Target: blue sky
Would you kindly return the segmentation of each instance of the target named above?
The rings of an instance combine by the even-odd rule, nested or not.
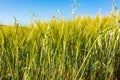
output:
[[[66,18],[70,18],[72,14],[71,13],[71,4],[72,4],[74,0],[0,0],[0,23],[11,24],[13,23],[13,16],[15,16],[17,18],[18,22],[22,24],[25,23],[29,23],[32,19],[31,10],[34,13],[42,20],[46,19],[50,19],[51,17],[51,15],[55,15],[59,17],[59,12],[58,14],[57,9],[60,9],[62,12],[64,17]],[[78,11],[77,14],[82,15],[89,15],[94,16],[98,11],[100,7],[102,10],[102,14],[107,14],[111,11],[112,1],[113,0],[78,0],[78,1],[80,4],[80,6],[77,11]],[[117,0],[117,4],[120,4],[120,1],[118,0]],[[119,8],[119,5],[118,6]]]

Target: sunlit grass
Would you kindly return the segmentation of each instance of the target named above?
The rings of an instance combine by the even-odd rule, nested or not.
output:
[[[0,27],[0,79],[3,80],[114,80],[120,77],[120,25],[116,20],[115,18],[110,15],[108,16],[101,16],[97,15],[95,18],[91,18],[90,16],[86,17],[78,17],[71,20],[59,20],[53,19],[49,22],[41,22],[38,20],[33,23],[30,24],[32,25],[24,26],[10,26]]]

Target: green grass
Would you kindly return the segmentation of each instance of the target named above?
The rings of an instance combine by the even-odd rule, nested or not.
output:
[[[49,22],[41,22],[37,20],[29,25],[25,26],[10,26],[0,27],[0,80],[114,80],[119,78],[120,76],[120,24],[116,21],[119,19],[116,19],[110,15],[102,17],[98,15],[94,18],[89,17],[91,16],[85,17],[78,17],[71,20],[59,20],[53,19]]]

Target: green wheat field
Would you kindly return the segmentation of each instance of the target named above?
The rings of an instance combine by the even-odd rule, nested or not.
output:
[[[113,15],[103,16],[96,15],[95,19],[90,17],[91,16],[81,17],[77,17],[73,19],[69,20],[65,20],[63,19],[59,20],[55,19],[55,18],[50,21],[46,22],[42,22],[39,20],[37,20],[33,22],[29,25],[22,26],[18,25],[12,25],[8,26],[0,27],[0,80],[119,80],[120,78],[120,28],[119,17],[115,18]]]
[[[41,21],[36,19],[27,25],[22,25],[18,24],[16,18],[14,18],[14,24],[12,25],[0,25],[0,80],[120,80],[120,13],[115,14],[115,10],[114,12],[103,16],[97,13],[95,17],[87,16],[77,16],[67,20],[62,17],[58,20],[55,16],[49,21]]]

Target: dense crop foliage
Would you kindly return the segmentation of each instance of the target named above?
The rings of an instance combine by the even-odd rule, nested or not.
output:
[[[14,26],[10,26],[0,27],[0,80],[114,80],[119,78],[120,76],[120,28],[119,19],[118,19],[111,15],[102,17],[97,15],[95,18],[91,18],[90,16],[86,17],[78,17],[72,20],[65,20],[61,19],[61,20],[52,19],[51,21],[45,22],[36,21],[30,25],[26,26],[20,26],[18,25]]]

